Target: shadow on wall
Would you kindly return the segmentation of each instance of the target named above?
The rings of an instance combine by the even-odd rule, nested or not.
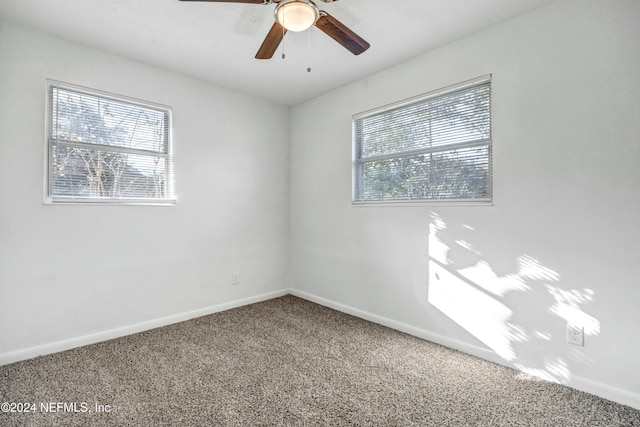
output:
[[[508,261],[513,263],[513,271],[497,274],[497,268],[488,262],[483,250],[490,242],[483,242],[475,228],[469,224],[449,225],[437,214],[432,212],[428,235],[429,265],[428,302],[510,364],[525,373],[556,382],[567,383],[571,377],[567,360],[554,351],[554,343],[566,345],[566,335],[554,337],[552,331],[564,331],[567,323],[583,326],[585,337],[597,335],[600,330],[599,321],[583,311],[583,306],[594,300],[594,293],[591,289],[569,290],[561,288],[561,275],[529,254],[516,254]]]

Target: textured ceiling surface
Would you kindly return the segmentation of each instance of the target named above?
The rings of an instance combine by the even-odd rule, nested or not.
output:
[[[316,2],[321,10],[325,10],[369,42],[372,48],[356,57],[315,27],[300,33],[288,32],[274,57],[269,60],[256,60],[254,56],[274,21],[274,5],[231,3],[187,2],[169,0],[0,0],[0,18],[22,24],[56,36],[157,66],[165,68],[287,105],[293,105],[411,58],[443,45],[550,3],[555,0],[342,0],[331,3]]]

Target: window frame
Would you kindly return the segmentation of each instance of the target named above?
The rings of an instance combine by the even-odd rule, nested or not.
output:
[[[49,205],[65,204],[70,205],[136,205],[159,206],[171,206],[176,204],[176,198],[174,190],[172,121],[172,107],[127,96],[51,79],[46,79],[45,104],[45,136],[44,177],[44,204]],[[51,170],[53,165],[52,150],[53,145],[91,149],[119,153],[145,155],[153,153],[165,161],[164,175],[166,179],[166,195],[162,198],[127,197],[101,197],[62,195],[54,195]],[[54,127],[53,106],[53,88],[75,92],[81,94],[161,112],[165,116],[164,143],[166,150],[154,152],[148,150],[99,144],[88,142],[76,142],[59,140],[53,137],[52,132]]]
[[[441,205],[456,205],[493,206],[493,115],[491,98],[492,94],[492,74],[482,76],[399,101],[388,104],[352,115],[352,206],[367,206],[422,205],[426,206]],[[381,155],[359,158],[358,148],[357,121],[390,111],[412,106],[456,92],[489,84],[489,138],[448,144],[436,147],[399,150]],[[488,197],[466,198],[410,198],[362,199],[362,189],[357,187],[362,185],[362,165],[373,160],[400,159],[417,155],[443,151],[443,147],[450,149],[488,145],[487,181]]]

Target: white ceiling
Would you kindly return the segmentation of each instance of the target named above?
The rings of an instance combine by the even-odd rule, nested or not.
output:
[[[358,56],[353,55],[314,26],[310,31],[286,34],[283,44],[287,59],[281,59],[282,45],[271,60],[256,60],[254,56],[272,24],[275,5],[240,4],[236,3],[184,2],[175,0],[0,0],[0,17],[87,45],[216,83],[233,89],[263,97],[285,105],[293,105],[438,47],[547,4],[555,0],[342,0],[331,3],[316,2],[320,10],[325,10],[369,42],[372,48]]]

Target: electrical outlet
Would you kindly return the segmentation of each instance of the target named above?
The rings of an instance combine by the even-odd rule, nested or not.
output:
[[[239,273],[232,273],[231,280],[231,284],[234,285],[239,285],[240,281],[240,278]]]
[[[575,325],[567,324],[567,343],[579,346],[584,346],[584,332],[583,328]]]

